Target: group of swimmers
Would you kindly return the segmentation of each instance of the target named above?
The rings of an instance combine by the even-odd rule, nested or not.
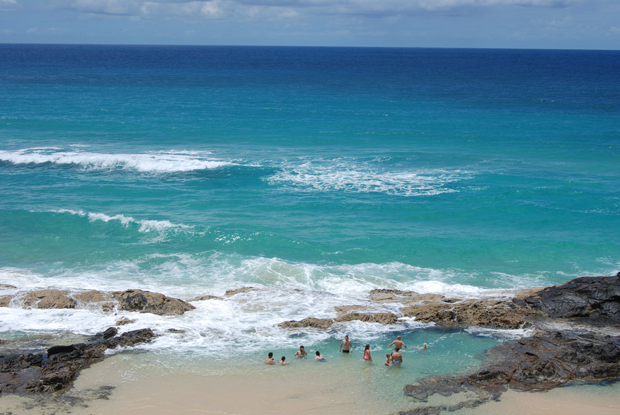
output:
[[[395,346],[395,351],[390,354],[386,354],[385,366],[400,365],[404,359],[400,350],[403,348],[407,348],[406,344],[401,340],[401,336],[398,336],[396,340],[391,343],[388,347]],[[353,349],[352,343],[347,334],[339,346],[339,353],[351,353]],[[372,359],[370,349],[370,345],[366,344],[362,357],[364,361],[372,362]],[[293,355],[297,358],[303,358],[307,357],[307,353],[303,345],[301,345],[298,351]],[[272,365],[276,364],[275,360],[272,352],[268,352],[268,356],[265,360],[265,364]],[[315,361],[326,361],[317,349],[315,353]],[[285,356],[282,356],[279,365],[287,365]],[[417,346],[418,350],[426,350],[428,347],[425,342],[421,347]]]

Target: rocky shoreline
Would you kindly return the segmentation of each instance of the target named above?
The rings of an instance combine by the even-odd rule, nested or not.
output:
[[[478,371],[462,376],[442,376],[423,379],[417,384],[404,386],[404,394],[422,404],[399,415],[432,414],[478,406],[490,400],[496,400],[509,388],[520,390],[545,390],[575,381],[620,380],[620,277],[580,277],[558,286],[500,293],[495,297],[480,299],[447,298],[441,295],[392,290],[372,290],[365,304],[336,307],[337,317],[332,319],[306,318],[299,321],[286,321],[279,324],[281,328],[293,331],[302,328],[327,329],[336,324],[354,320],[391,325],[404,317],[449,328],[483,327],[497,329],[530,329],[532,334],[515,342],[501,344],[487,351],[487,361]],[[83,368],[104,358],[106,350],[118,347],[132,347],[152,340],[156,334],[148,328],[118,334],[118,328],[112,328],[75,344],[50,347],[46,350],[18,349],[9,341],[0,343],[0,396],[7,393],[42,394],[67,390]],[[227,291],[223,297],[205,295],[186,301],[142,290],[130,290],[114,292],[90,291],[73,292],[50,289],[0,296],[0,307],[47,308],[95,308],[105,313],[122,310],[163,315],[180,315],[194,309],[193,301],[220,300],[258,289],[250,287]],[[440,406],[424,405],[428,398],[437,394],[444,396],[464,396],[457,404]],[[399,309],[398,313],[379,311],[383,307]],[[132,321],[122,318],[115,325],[121,326]],[[0,290],[16,289],[4,284]]]

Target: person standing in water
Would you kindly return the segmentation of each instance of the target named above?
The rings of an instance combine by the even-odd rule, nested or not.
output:
[[[303,345],[301,345],[299,350],[294,354],[295,357],[300,358],[305,358],[307,355],[307,351],[306,353],[305,349]]]
[[[273,357],[273,353],[269,351],[267,359],[266,357],[265,360],[265,364],[272,365],[275,363],[275,359]]]
[[[366,361],[372,362],[372,360],[370,350],[370,346],[368,343],[365,347],[363,356],[363,360]]]
[[[316,353],[315,361],[325,361],[325,360],[318,350],[314,353]]]
[[[282,356],[280,363],[281,365],[285,365],[287,364],[285,356]]]
[[[401,336],[397,336],[397,340],[396,340],[389,345],[388,347],[390,347],[395,344],[395,348],[398,349],[407,348],[407,347],[403,341],[401,340]]]
[[[390,366],[391,364],[391,356],[390,354],[386,354],[386,357],[385,366]]]
[[[395,365],[399,365],[402,363],[403,359],[403,357],[401,353],[400,352],[400,348],[396,347],[395,352],[392,353],[391,356],[392,363]]]
[[[339,350],[339,352],[346,353],[350,353],[352,350],[352,343],[350,340],[348,335],[345,335],[345,337],[343,341],[341,343]]]

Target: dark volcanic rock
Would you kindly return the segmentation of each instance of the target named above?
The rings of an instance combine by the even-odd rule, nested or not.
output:
[[[95,335],[86,343],[80,343],[64,346],[55,346],[48,349],[47,354],[41,353],[28,353],[30,354],[0,352],[0,393],[31,393],[52,392],[62,390],[68,387],[77,376],[80,370],[98,361],[102,360],[106,349],[121,346],[127,347],[150,341],[155,336],[151,329],[138,330],[125,333],[116,337],[116,328],[111,328]]]
[[[562,285],[544,288],[533,295],[525,298],[519,305],[543,312],[551,317],[558,318],[584,318],[595,322],[600,321],[620,323],[620,277],[583,277],[574,279]]]
[[[468,375],[455,377],[445,376],[423,379],[416,385],[407,385],[404,390],[406,395],[424,402],[429,396],[437,394],[448,396],[463,392],[474,392],[477,396],[476,401],[483,403],[489,400],[498,398],[507,387],[523,391],[544,390],[563,385],[575,380],[592,381],[607,379],[617,379],[620,375],[620,336],[608,336],[598,337],[590,333],[582,333],[538,330],[533,336],[523,338],[516,343],[499,345],[487,352],[490,362],[479,371]],[[461,409],[455,406],[424,407],[409,411],[400,412],[401,415],[436,413]],[[460,404],[469,405],[471,401],[465,401]]]
[[[193,305],[181,300],[168,297],[162,294],[139,290],[127,290],[123,292],[112,292],[113,296],[119,303],[119,310],[136,311],[143,313],[151,313],[159,315],[180,315],[187,311],[195,309]]]

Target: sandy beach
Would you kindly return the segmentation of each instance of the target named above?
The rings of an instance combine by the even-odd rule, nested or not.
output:
[[[364,381],[364,372],[353,376],[349,371],[335,370],[327,365],[307,363],[306,367],[295,366],[296,361],[289,367],[264,367],[259,365],[249,368],[230,368],[202,375],[197,367],[190,371],[172,371],[168,368],[147,366],[140,357],[118,354],[83,371],[70,391],[46,402],[16,395],[3,396],[0,400],[0,413],[49,415],[56,414],[94,415],[101,414],[163,415],[179,413],[190,414],[240,414],[249,415],[302,414],[312,415],[325,414],[341,415],[350,414],[389,414],[416,407],[416,402],[404,398],[394,401],[401,392],[382,398],[372,393],[373,385]],[[456,414],[559,415],[585,414],[594,415],[618,414],[620,410],[620,382],[604,386],[584,385],[560,388],[541,393],[533,393],[510,391],[502,395],[500,401],[485,404],[475,409],[457,411]],[[114,387],[109,395],[98,393],[100,387]],[[443,403],[453,398],[433,398],[433,403]]]

